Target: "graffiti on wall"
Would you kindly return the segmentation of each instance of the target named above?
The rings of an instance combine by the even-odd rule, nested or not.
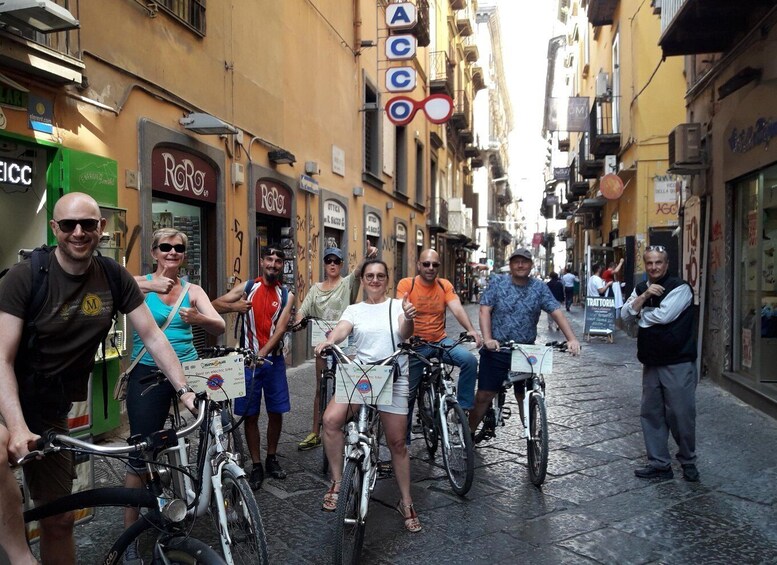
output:
[[[238,250],[233,262],[231,278],[232,278],[232,285],[240,284],[243,280],[241,276],[242,270],[242,261],[244,238],[244,232],[243,232],[239,221],[235,218],[233,221],[233,225],[234,237],[237,242],[237,248]]]

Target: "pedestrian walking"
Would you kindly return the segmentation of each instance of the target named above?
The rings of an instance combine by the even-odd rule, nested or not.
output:
[[[636,318],[638,322],[637,355],[643,366],[643,378],[641,408],[641,422],[649,465],[635,470],[636,477],[668,479],[673,477],[670,453],[667,444],[670,431],[678,447],[677,458],[681,465],[684,479],[691,482],[700,480],[696,465],[695,436],[695,418],[696,414],[695,395],[698,380],[696,368],[696,342],[694,332],[695,313],[692,289],[688,283],[679,278],[668,275],[668,255],[664,246],[648,246],[643,257],[649,280],[638,284],[621,310],[624,323],[632,322]]]
[[[569,312],[575,296],[575,283],[579,284],[579,279],[576,274],[572,272],[571,267],[567,267],[561,278],[564,288],[564,301],[567,313]]]

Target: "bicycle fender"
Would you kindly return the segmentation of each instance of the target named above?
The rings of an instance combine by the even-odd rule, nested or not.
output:
[[[237,477],[241,477],[247,475],[242,467],[231,461],[229,461],[220,466],[217,473],[221,474],[223,468],[225,468],[233,473]]]

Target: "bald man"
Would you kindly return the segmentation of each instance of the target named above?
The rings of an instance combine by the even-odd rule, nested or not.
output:
[[[106,223],[95,200],[84,193],[68,193],[55,204],[50,225],[58,246],[46,256],[48,271],[47,295],[34,320],[36,339],[34,351],[29,349],[28,339],[22,340],[23,331],[29,322],[27,308],[33,293],[30,259],[14,265],[0,281],[0,391],[0,482],[0,543],[14,564],[36,562],[27,546],[24,533],[20,492],[8,464],[25,456],[43,432],[51,428],[67,434],[67,416],[72,402],[87,400],[88,383],[96,352],[112,325],[113,300],[108,271],[120,273],[121,298],[116,310],[126,314],[154,359],[170,381],[187,407],[194,409],[194,395],[188,387],[177,356],[145,305],[144,296],[131,274],[118,265],[107,268],[93,256]],[[71,454],[61,452],[23,466],[25,477],[36,506],[71,493],[75,473]],[[46,564],[75,563],[72,512],[41,520],[40,552]]]

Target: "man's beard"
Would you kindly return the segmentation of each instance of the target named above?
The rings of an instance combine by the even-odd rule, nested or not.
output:
[[[264,275],[265,280],[269,283],[275,283],[279,278],[279,274],[275,272],[265,272]]]

